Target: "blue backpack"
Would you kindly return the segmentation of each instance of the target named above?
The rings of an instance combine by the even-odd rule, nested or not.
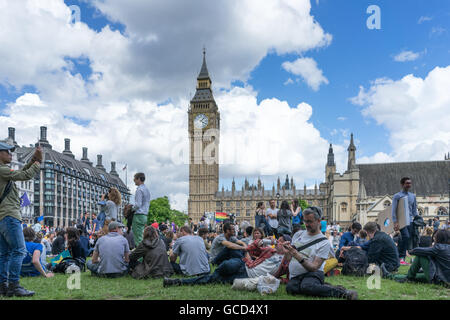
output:
[[[302,210],[300,210],[300,212],[296,215],[298,216],[293,217],[292,223],[293,225],[297,224],[301,224],[303,223],[302,218],[303,218],[302,214]]]

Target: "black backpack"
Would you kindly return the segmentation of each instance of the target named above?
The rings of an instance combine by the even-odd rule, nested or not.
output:
[[[345,260],[343,264],[342,273],[344,275],[360,276],[364,276],[369,265],[367,256],[364,250],[354,247],[344,252],[344,256]]]

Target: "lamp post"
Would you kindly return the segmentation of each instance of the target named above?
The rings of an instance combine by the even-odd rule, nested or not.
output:
[[[276,194],[277,202],[277,209],[279,207],[279,203],[280,193],[278,193]]]

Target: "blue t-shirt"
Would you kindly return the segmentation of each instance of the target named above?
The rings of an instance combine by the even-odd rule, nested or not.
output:
[[[24,277],[29,276],[39,276],[40,272],[36,269],[32,262],[32,258],[34,253],[36,250],[40,251],[40,252],[42,256],[43,249],[43,245],[39,243],[30,242],[26,242],[27,255],[25,257],[22,262],[21,275],[22,276]],[[45,267],[44,267],[41,262],[41,265],[45,272]]]
[[[92,222],[92,227],[93,229],[95,224],[95,230],[92,231],[95,232],[96,232],[100,230],[100,223],[98,219],[93,219]]]
[[[321,223],[321,232],[326,232],[327,227],[327,223],[326,220],[323,220],[319,223]]]

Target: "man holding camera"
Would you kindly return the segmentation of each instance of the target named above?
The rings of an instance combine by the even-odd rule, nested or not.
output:
[[[31,179],[39,172],[42,159],[42,150],[39,146],[35,151],[31,160],[23,169],[15,171],[8,166],[12,161],[12,157],[15,147],[4,143],[0,143],[0,296],[14,296],[21,297],[34,295],[34,291],[28,291],[19,285],[19,278],[23,259],[27,254],[21,222],[20,203],[20,196],[14,181],[26,181]]]
[[[286,259],[290,259],[289,268],[289,281],[286,287],[287,294],[301,294],[313,296],[344,298],[351,300],[357,300],[357,292],[348,290],[339,286],[335,287],[324,283],[324,271],[325,262],[329,257],[335,255],[327,238],[322,234],[320,229],[321,209],[316,207],[311,207],[304,210],[303,214],[306,231],[302,230],[298,231],[292,238],[292,245],[288,243],[283,244],[287,251],[286,255]]]

